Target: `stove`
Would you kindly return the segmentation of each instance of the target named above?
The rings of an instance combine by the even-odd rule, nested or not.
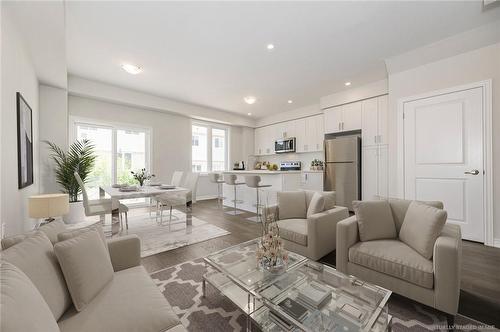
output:
[[[280,162],[280,170],[283,171],[300,171],[301,169],[301,162],[299,161],[289,161],[285,162]]]

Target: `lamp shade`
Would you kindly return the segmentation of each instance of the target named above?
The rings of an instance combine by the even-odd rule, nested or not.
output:
[[[32,218],[46,218],[58,216],[61,216],[68,213],[69,209],[69,198],[68,194],[46,194],[42,195],[38,195],[29,197],[29,216]]]

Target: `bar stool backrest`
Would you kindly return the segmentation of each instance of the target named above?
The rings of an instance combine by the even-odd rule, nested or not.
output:
[[[226,184],[231,185],[235,185],[237,177],[236,175],[232,174],[228,174],[224,176],[224,181],[225,179]]]
[[[245,182],[248,187],[257,188],[259,187],[259,184],[261,180],[261,177],[257,175],[248,175],[250,176],[245,176]]]
[[[218,183],[218,182],[220,178],[220,174],[218,173],[213,172],[209,173],[209,178],[210,182],[214,183]]]

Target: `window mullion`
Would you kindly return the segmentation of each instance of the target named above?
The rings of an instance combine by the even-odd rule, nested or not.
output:
[[[211,172],[212,170],[212,128],[211,126],[207,126],[207,163],[208,163],[207,167],[207,171]]]

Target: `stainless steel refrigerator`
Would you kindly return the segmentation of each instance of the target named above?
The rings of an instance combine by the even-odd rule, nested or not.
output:
[[[340,206],[345,206],[351,211],[353,210],[352,205],[352,200],[359,200],[361,197],[361,141],[359,136],[349,136],[325,140],[325,163],[324,186],[324,190],[329,191],[336,191],[336,204]]]

